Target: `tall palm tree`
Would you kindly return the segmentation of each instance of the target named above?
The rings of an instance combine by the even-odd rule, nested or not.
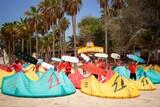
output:
[[[65,43],[66,43],[65,38],[65,32],[68,27],[69,27],[69,23],[70,24],[68,19],[65,18],[67,17],[63,17],[60,21],[60,25],[62,34],[62,51],[63,49],[62,53],[63,55],[66,50],[66,49],[65,46],[66,48]]]
[[[124,0],[111,0],[111,7],[115,10],[116,10],[118,14],[117,13],[118,17],[120,17],[121,13],[121,9],[125,7],[126,7],[126,1]]]
[[[28,22],[27,18],[22,19],[24,18],[20,18],[19,27],[18,25],[19,29],[19,36],[22,41],[20,42],[22,42],[21,49],[22,53],[24,50],[24,46],[25,48],[24,43],[24,42],[28,40],[30,35],[30,31],[29,26],[27,20]]]
[[[11,60],[11,55],[14,51],[15,47],[15,41],[17,37],[18,28],[17,27],[17,22],[16,21],[14,22],[5,23],[2,25],[1,32],[1,33],[3,37],[2,37],[5,42],[8,49],[7,50],[9,56],[9,60]]]
[[[108,17],[107,16],[109,13],[109,0],[98,0],[99,4],[100,2],[100,6],[104,11],[104,18],[105,26],[104,24],[105,32],[105,52],[108,53],[108,40],[107,27],[107,23]]]
[[[25,14],[25,15],[31,19],[29,19],[30,21],[29,20],[30,26],[32,26],[36,35],[36,56],[38,57],[39,54],[38,49],[38,31],[37,30],[38,24],[40,20],[41,15],[40,14],[39,9],[36,7],[30,7],[30,10],[26,11]]]
[[[44,52],[45,50],[45,61],[48,62],[49,60],[49,56],[50,58],[49,53],[52,48],[51,45],[52,47],[52,41],[53,37],[52,39],[52,33],[50,33],[44,36],[40,39],[40,43],[41,51]]]
[[[42,13],[46,18],[48,25],[49,26],[51,26],[52,30],[54,32],[55,26],[55,25],[57,21],[58,15],[59,15],[58,12],[60,9],[60,0],[44,0],[39,4],[40,10]],[[53,44],[52,43],[53,46],[53,50],[52,48],[53,51],[52,56],[55,56],[55,37],[54,33],[53,32]]]
[[[105,52],[108,53],[108,38],[107,29],[108,31],[107,26],[108,20],[110,16],[110,10],[113,10],[109,8],[117,9],[119,14],[120,14],[120,11],[119,11],[123,6],[124,8],[125,2],[124,0],[96,0],[100,3],[100,7],[105,11],[103,11],[104,13],[104,17],[105,27],[104,25],[105,31]],[[111,2],[111,6],[110,4]]]
[[[80,10],[80,8],[82,4],[82,0],[64,0],[64,5],[65,11],[66,11],[68,15],[72,16],[72,27],[73,31],[74,43],[74,55],[77,56],[76,47],[76,15]]]

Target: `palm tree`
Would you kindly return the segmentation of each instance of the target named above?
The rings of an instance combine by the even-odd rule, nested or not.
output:
[[[52,35],[52,33],[48,33],[50,34],[47,34],[43,37],[40,39],[40,43],[41,51],[44,52],[45,50],[45,61],[48,62],[49,60],[49,56],[50,58],[49,53],[50,51],[52,47],[51,48],[52,44],[52,38],[53,40]]]
[[[45,0],[39,4],[40,10],[42,13],[44,17],[45,15],[46,19],[46,20],[48,24],[48,26],[51,26],[53,34],[53,45],[52,43],[53,46],[53,50],[52,48],[53,51],[52,56],[55,56],[55,34],[54,36],[55,24],[56,24],[59,13],[58,12],[60,9],[60,0]]]
[[[68,15],[72,16],[72,27],[73,31],[74,43],[74,55],[77,56],[76,49],[76,15],[79,10],[80,12],[80,8],[82,4],[82,0],[64,0],[64,5],[65,11],[66,11]]]
[[[100,4],[100,6],[104,11],[103,10],[104,14],[104,18],[105,26],[104,24],[105,34],[105,52],[108,53],[108,38],[107,29],[108,31],[107,26],[110,15],[110,10],[111,10],[109,6],[109,2],[111,2],[111,8],[119,10],[123,7],[124,7],[125,3],[125,1],[123,0],[97,0]],[[121,13],[119,12],[118,12],[119,14]]]
[[[9,62],[11,59],[11,55],[14,51],[15,47],[15,41],[17,37],[18,30],[17,26],[17,22],[15,20],[14,22],[4,23],[2,26],[1,31],[2,37],[5,42],[8,49],[7,50],[9,57]]]
[[[39,54],[38,49],[38,31],[37,30],[38,24],[40,20],[41,15],[40,14],[39,9],[35,7],[30,7],[30,10],[25,12],[25,15],[30,18],[29,19],[30,26],[32,26],[34,31],[35,31],[36,37],[36,56],[38,57]]]
[[[61,31],[63,36],[61,37],[62,39],[62,48],[63,52],[60,54],[64,54],[64,53],[66,50],[65,46],[66,48],[65,43],[66,43],[65,38],[65,32],[66,30],[69,26],[69,20],[64,17],[60,20],[60,25]]]
[[[105,32],[105,52],[108,53],[108,40],[107,27],[107,23],[109,12],[109,3],[108,5],[109,0],[98,0],[99,4],[100,2],[100,7],[103,8],[104,12],[104,18],[105,26],[104,24]]]
[[[30,34],[30,31],[29,26],[27,20],[28,22],[27,18],[21,19],[23,18],[20,18],[19,27],[18,25],[19,31],[19,36],[22,41],[20,42],[22,43],[21,48],[22,53],[24,50],[24,45],[25,39],[27,41],[30,37],[29,38]]]

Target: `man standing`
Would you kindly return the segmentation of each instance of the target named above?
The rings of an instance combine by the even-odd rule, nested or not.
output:
[[[136,75],[137,63],[136,63],[132,61],[129,65],[130,75],[130,79],[132,79],[136,80]]]

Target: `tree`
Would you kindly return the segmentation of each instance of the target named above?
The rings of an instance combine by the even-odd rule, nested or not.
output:
[[[140,0],[128,0],[128,7],[122,11],[122,17],[120,23],[121,30],[120,34],[122,37],[122,35],[126,37],[125,40],[124,42],[123,40],[123,45],[126,46],[127,51],[129,48],[133,50],[134,50],[136,46],[143,47],[147,49],[148,51],[148,61],[147,61],[149,64],[149,61],[152,51],[157,49],[158,47],[159,49],[159,45],[157,45],[159,38],[160,32],[159,34],[160,28],[160,22],[159,18],[160,14],[160,11],[158,7],[160,6],[160,2],[151,0],[151,1],[144,0],[138,1]],[[128,44],[130,45],[125,45]],[[123,27],[124,26],[126,27]]]
[[[101,20],[95,17],[91,17],[89,16],[87,17],[86,17],[79,22],[78,25],[78,26],[80,30],[80,37],[83,41],[83,45],[85,45],[88,41],[92,41],[97,45],[104,46],[103,41],[104,43],[104,32],[103,32]]]
[[[111,14],[110,15],[110,10],[113,10],[109,8],[111,8],[119,10],[123,7],[125,2],[123,1],[125,0],[98,0],[99,4],[100,2],[100,6],[104,11],[104,24],[105,22],[104,27],[105,31],[104,29],[105,33],[105,52],[108,53],[108,32],[106,31],[108,31],[107,27],[109,18],[110,18]],[[111,1],[111,5],[110,7],[110,3]],[[120,12],[119,13],[120,15]]]
[[[15,46],[15,41],[18,36],[17,37],[18,31],[18,26],[17,28],[18,22],[14,21],[15,22],[4,23],[1,28],[2,39],[5,41],[5,44],[7,48],[7,52],[9,57],[9,61],[12,61],[11,56],[13,54]]]
[[[82,4],[82,0],[64,0],[64,7],[68,15],[72,16],[72,27],[73,31],[74,43],[74,55],[77,56],[76,49],[76,15],[79,10],[80,12],[80,8]]]
[[[66,48],[65,43],[66,45],[65,36],[65,32],[68,27],[69,29],[69,24],[70,24],[68,19],[65,18],[67,17],[63,17],[60,21],[60,26],[63,37],[62,35],[62,45],[61,43],[63,52],[60,54],[64,54],[64,51],[66,51]]]
[[[73,50],[74,42],[74,37],[72,36],[70,36],[69,35],[67,44],[68,50],[72,50],[71,51]],[[76,36],[77,40],[77,44],[78,46],[82,46],[80,36]]]
[[[38,50],[38,31],[37,30],[38,24],[40,20],[41,15],[40,14],[39,9],[36,7],[30,7],[30,10],[26,11],[25,14],[29,19],[30,26],[32,26],[34,31],[36,35],[36,55],[38,58],[39,53]]]
[[[19,33],[18,32],[19,38],[20,38],[22,43],[21,47],[21,51],[24,52],[24,48],[25,48],[24,42],[27,41],[25,42],[29,41],[29,39],[31,35],[31,31],[29,27],[28,20],[27,18],[22,19],[21,17],[20,20],[20,21],[18,25],[18,29]],[[28,47],[28,44],[25,46]]]
[[[41,48],[40,52],[45,55],[45,61],[48,62],[50,57],[49,54],[50,50],[51,52],[52,46],[52,38],[53,40],[52,35],[53,37],[52,33],[50,33],[46,35],[41,38],[40,39],[40,48],[41,46],[40,50]]]
[[[100,2],[100,7],[103,8],[104,12],[104,18],[105,26],[104,24],[105,32],[105,52],[108,53],[108,41],[107,28],[107,21],[108,17],[107,16],[109,13],[109,6],[108,2],[110,1],[106,0],[98,0],[99,4]]]
[[[52,26],[52,32],[54,32],[55,28],[55,24],[57,23],[57,19],[61,17],[62,15],[61,10],[60,12],[61,8],[61,0],[45,0],[39,4],[40,9],[43,14],[46,18],[47,20],[48,26]],[[53,51],[52,55],[54,58],[55,54],[55,36],[53,33]]]

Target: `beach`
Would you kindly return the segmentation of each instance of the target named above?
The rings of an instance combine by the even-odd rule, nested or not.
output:
[[[151,91],[142,91],[140,96],[135,98],[125,99],[118,99],[102,98],[91,96],[82,93],[78,90],[76,90],[76,93],[72,94],[72,95],[60,97],[44,98],[22,98],[10,96],[5,96],[7,95],[0,94],[0,107],[160,107],[160,100],[159,102],[160,96],[160,85],[156,85],[156,88],[158,89]]]

